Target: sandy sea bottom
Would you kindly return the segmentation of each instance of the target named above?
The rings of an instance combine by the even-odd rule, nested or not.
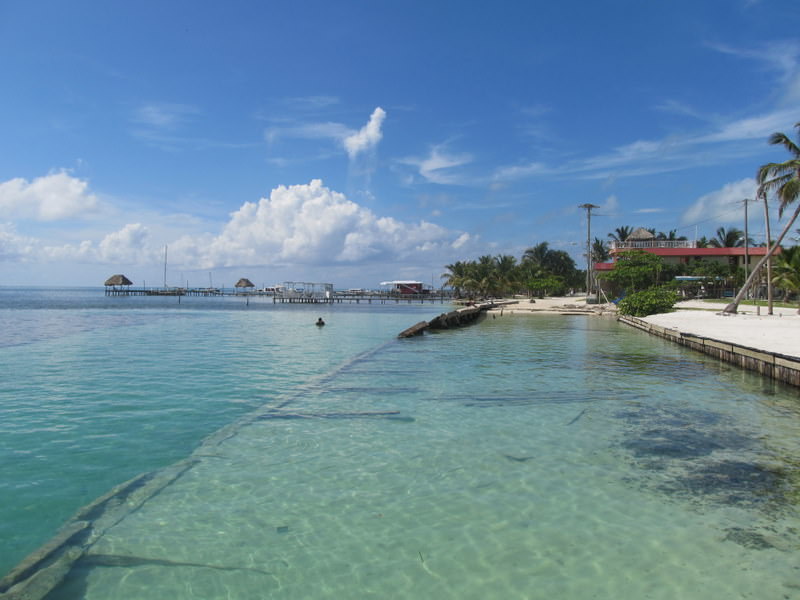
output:
[[[196,449],[186,471],[106,530],[49,599],[230,598],[661,598],[665,599],[800,598],[800,579],[797,459],[800,422],[796,393],[600,318],[544,317],[489,319],[467,329],[372,345],[372,350],[312,381],[289,386],[239,424]]]

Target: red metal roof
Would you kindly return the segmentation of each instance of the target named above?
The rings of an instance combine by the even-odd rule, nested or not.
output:
[[[600,262],[602,263],[595,263],[594,266],[594,270],[597,271],[609,271],[613,270],[614,266],[614,263],[604,263]]]

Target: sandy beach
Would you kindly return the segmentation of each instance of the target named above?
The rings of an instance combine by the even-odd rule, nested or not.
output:
[[[756,315],[756,308],[752,306],[741,307],[738,315],[724,315],[720,313],[727,303],[723,302],[717,305],[704,302],[686,301],[677,304],[675,312],[647,316],[643,319],[651,323],[683,332],[733,343],[752,348],[800,358],[800,316],[794,308],[775,308],[772,316],[767,315],[766,307],[761,307],[761,315]]]
[[[488,312],[497,314],[501,312],[510,314],[563,313],[577,312],[600,313],[616,312],[616,308],[613,304],[591,305],[586,305],[584,297],[551,297],[531,299],[508,298],[503,301],[515,303],[493,309]]]
[[[728,304],[723,299],[718,303],[691,300],[677,303],[675,312],[651,315],[643,319],[648,322],[682,332],[733,343],[752,348],[800,358],[800,316],[795,308],[774,308],[774,315],[768,317],[765,305],[761,307],[761,316],[755,306],[741,306],[737,315],[722,315],[721,311]],[[582,297],[554,297],[534,300],[518,299],[518,303],[508,305],[502,308],[502,314],[590,314],[613,315],[617,309],[612,305],[586,305]],[[501,309],[493,309],[492,313],[499,314]]]

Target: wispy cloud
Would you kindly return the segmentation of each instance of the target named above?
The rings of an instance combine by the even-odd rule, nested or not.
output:
[[[493,176],[496,181],[510,180],[541,176],[563,177],[568,176],[589,179],[604,179],[610,177],[629,177],[671,172],[696,167],[700,165],[720,164],[733,159],[756,155],[763,150],[763,145],[753,144],[754,140],[765,141],[772,132],[791,129],[798,117],[796,109],[782,109],[760,115],[734,120],[695,134],[674,135],[654,140],[638,140],[615,148],[608,152],[571,161],[555,166],[549,166],[539,162],[498,168]]]
[[[778,102],[786,105],[791,103],[796,104],[800,99],[800,42],[794,40],[777,40],[756,48],[743,48],[717,43],[706,44],[711,48],[722,53],[759,62],[766,68],[778,72],[778,80],[775,91],[775,97]]]
[[[465,177],[454,169],[472,162],[473,158],[470,154],[465,153],[459,154],[452,154],[447,151],[444,145],[438,145],[432,147],[428,156],[424,158],[405,158],[400,163],[416,166],[420,175],[429,182],[439,184],[460,184],[465,182]]]
[[[368,150],[375,148],[382,138],[382,124],[386,117],[386,112],[378,106],[372,113],[367,123],[358,131],[342,123],[329,121],[327,122],[285,123],[268,128],[265,132],[265,139],[272,144],[276,143],[281,139],[325,139],[333,141],[345,151],[351,159]]]
[[[315,95],[311,96],[297,97],[286,98],[286,104],[296,109],[305,111],[314,110],[318,110],[332,106],[340,103],[340,99],[336,96],[322,95]]]
[[[750,177],[736,182],[728,183],[719,189],[704,195],[696,200],[684,213],[681,218],[681,224],[690,225],[711,221],[722,224],[735,223],[741,223],[743,218],[743,198],[753,198],[756,190],[756,181]]]
[[[177,151],[188,148],[196,150],[219,149],[241,149],[257,147],[262,144],[255,142],[231,142],[206,138],[188,136],[172,135],[155,130],[142,129],[132,131],[134,136],[150,145],[155,146],[163,150],[172,151]]]
[[[161,129],[173,129],[197,115],[201,113],[200,109],[194,106],[186,104],[164,103],[152,103],[138,107],[134,112],[132,119],[135,122],[152,128]]]
[[[257,143],[251,142],[232,142],[211,139],[200,135],[189,135],[185,133],[194,120],[203,114],[201,109],[193,105],[172,103],[149,103],[141,106],[134,110],[130,120],[137,125],[131,130],[131,134],[136,138],[152,146],[168,151],[178,151],[186,149],[237,149],[255,147]]]
[[[689,105],[673,99],[666,99],[654,107],[655,110],[668,113],[682,116],[686,116],[706,121],[707,117]]]
[[[606,200],[599,208],[598,211],[600,213],[604,213],[607,215],[614,215],[619,209],[619,203],[618,198],[614,195],[610,195]]]
[[[544,175],[550,173],[552,169],[540,162],[533,162],[527,164],[501,167],[496,170],[492,178],[495,181],[509,181],[521,179],[539,175]]]
[[[788,129],[798,117],[797,107],[789,109],[775,111],[770,113],[737,120],[722,126],[717,131],[688,140],[691,143],[702,144],[709,143],[739,141],[747,141],[757,139],[766,140],[770,134],[778,130]]]
[[[727,119],[718,115],[707,115],[678,100],[666,99],[653,108],[658,111],[691,117],[701,122],[695,130],[668,135],[661,139],[639,140],[613,148],[609,151],[552,165],[541,162],[534,162],[498,167],[491,180],[498,182],[537,177],[578,177],[586,179],[601,179],[639,176],[678,171],[703,165],[718,164],[759,154],[765,146],[753,142],[766,140],[772,132],[789,130],[799,120],[797,107],[800,100],[800,43],[796,40],[779,40],[756,48],[740,48],[718,43],[706,44],[715,51],[739,58],[759,62],[767,69],[777,73],[773,96],[773,109]],[[533,109],[532,114],[538,117],[539,111]]]
[[[270,128],[265,133],[265,137],[268,142],[273,143],[282,138],[305,139],[330,139],[341,143],[347,136],[352,135],[353,130],[340,123],[332,122],[318,122],[316,123],[302,123],[291,125],[283,125]]]

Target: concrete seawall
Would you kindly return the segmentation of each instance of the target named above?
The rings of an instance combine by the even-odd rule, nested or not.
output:
[[[649,333],[706,354],[748,370],[755,371],[763,375],[788,384],[800,387],[800,359],[791,356],[755,349],[729,342],[682,332],[650,323],[638,318],[629,316],[621,316],[618,320],[623,323]]]
[[[486,311],[496,307],[517,303],[514,301],[504,301],[502,302],[485,302],[462,308],[446,313],[441,314],[430,321],[422,321],[403,331],[397,336],[400,338],[406,338],[421,334],[428,329],[447,329],[464,326],[473,323]]]

